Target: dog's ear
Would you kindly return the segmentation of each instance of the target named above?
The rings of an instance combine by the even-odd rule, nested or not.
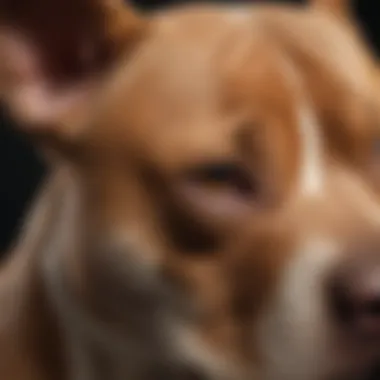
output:
[[[340,17],[346,18],[350,18],[351,16],[352,8],[352,4],[353,0],[309,0],[309,3],[314,7],[334,13]]]
[[[0,98],[25,132],[34,135],[55,134],[70,131],[69,119],[88,106],[99,79],[121,55],[130,53],[145,33],[146,26],[144,18],[123,5],[122,0],[0,0]]]

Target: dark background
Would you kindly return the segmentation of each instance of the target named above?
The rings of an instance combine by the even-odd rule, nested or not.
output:
[[[44,169],[42,163],[38,161],[30,145],[13,131],[11,122],[7,118],[3,111],[0,108],[0,253],[5,250],[16,233],[24,212],[44,174]],[[378,55],[380,51],[380,12],[377,11],[376,4],[380,0],[357,0],[356,12],[369,41]],[[144,10],[148,11],[156,8],[186,1],[164,0],[137,0],[132,2]],[[301,1],[293,0],[292,2],[303,2]]]

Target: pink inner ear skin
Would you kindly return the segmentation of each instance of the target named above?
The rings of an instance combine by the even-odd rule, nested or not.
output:
[[[28,124],[33,125],[33,128],[45,128],[50,125],[52,127],[66,116],[67,112],[85,101],[87,91],[83,88],[71,88],[64,90],[54,89],[49,87],[45,84],[39,83],[36,83],[25,86],[15,87],[10,100],[11,108],[11,112],[14,112],[21,121],[25,120]]]
[[[39,60],[38,47],[18,33],[11,30],[0,31],[1,56],[5,69],[5,79],[7,84],[6,93],[6,101],[9,106],[10,110],[21,122],[25,121],[34,128],[41,128],[53,124],[61,119],[71,109],[84,101],[88,95],[88,86],[82,83],[63,88],[55,86],[43,73],[43,69]]]

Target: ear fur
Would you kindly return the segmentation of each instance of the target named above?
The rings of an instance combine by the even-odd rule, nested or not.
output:
[[[310,0],[309,2],[311,6],[325,10],[333,13],[340,17],[345,18],[351,18],[352,6],[352,0]]]
[[[72,120],[79,111],[88,108],[99,76],[108,70],[120,55],[126,54],[132,50],[145,32],[145,20],[118,0],[0,0],[0,98],[25,132],[34,135],[55,135],[68,132],[72,133],[75,126]]]

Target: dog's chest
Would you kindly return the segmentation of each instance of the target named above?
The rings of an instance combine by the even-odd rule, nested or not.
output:
[[[68,369],[68,380],[123,380],[127,379],[148,380],[163,376],[166,380],[170,380],[174,371],[171,367],[170,360],[172,351],[167,343],[169,337],[164,333],[168,329],[164,319],[145,314],[138,310],[131,311],[131,319],[140,321],[140,323],[133,324],[128,328],[119,332],[114,331],[91,315],[83,311],[81,307],[71,300],[63,286],[62,288],[57,280],[54,287],[54,295],[59,322],[63,336],[66,365]],[[60,278],[57,271],[54,279]]]
[[[109,352],[107,347],[100,347],[89,343],[74,337],[68,337],[66,349],[68,363],[68,380],[122,380],[130,378],[134,378],[137,374],[133,367],[133,360],[124,358],[119,354],[115,352]]]

